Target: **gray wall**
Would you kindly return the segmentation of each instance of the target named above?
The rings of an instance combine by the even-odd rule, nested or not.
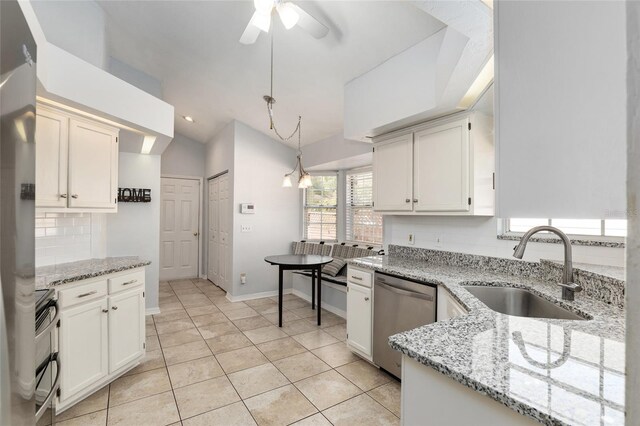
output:
[[[158,98],[162,99],[163,95],[163,90],[161,82],[157,79],[120,61],[110,56],[109,60],[108,69],[109,73]]]
[[[162,154],[161,167],[161,171],[163,175],[170,175],[191,176],[204,177],[206,160],[205,156],[206,152],[206,145],[195,141],[180,134],[176,133],[173,140]]]
[[[151,203],[118,203],[118,214],[106,214],[107,256],[137,256],[152,261],[151,265],[146,267],[146,309],[158,308],[159,258],[160,200],[160,156],[129,153],[119,153],[119,187],[150,188],[152,199]]]

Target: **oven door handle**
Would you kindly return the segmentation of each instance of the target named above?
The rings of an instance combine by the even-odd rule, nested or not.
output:
[[[51,321],[45,328],[44,330],[37,334],[35,338],[36,344],[45,336],[49,334],[52,328],[55,327],[58,321],[60,315],[60,311],[57,300],[55,303],[52,307],[54,307],[56,312],[55,316],[54,317]]]
[[[391,292],[405,296],[423,299],[425,300],[432,301],[434,300],[433,296],[421,293],[406,290],[398,288],[382,282],[379,279],[375,284]]]
[[[51,355],[50,359],[50,363],[55,361],[56,367],[56,377],[52,385],[51,389],[40,408],[36,412],[36,422],[40,419],[50,405],[58,389],[61,376],[60,371],[60,362],[58,358],[58,353],[56,352]]]

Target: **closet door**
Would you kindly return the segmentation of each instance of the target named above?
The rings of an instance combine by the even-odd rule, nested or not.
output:
[[[228,175],[224,174],[209,181],[209,206],[208,245],[209,249],[208,260],[208,279],[226,291],[228,291],[230,285],[231,265],[231,252],[232,248],[230,239],[231,231],[231,192]]]
[[[207,276],[209,280],[216,284],[219,284],[219,249],[220,245],[219,228],[219,180],[214,179],[209,181],[208,186],[208,269]]]

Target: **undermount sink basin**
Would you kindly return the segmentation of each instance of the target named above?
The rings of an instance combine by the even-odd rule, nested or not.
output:
[[[508,315],[524,317],[574,320],[585,320],[586,318],[557,305],[525,289],[506,287],[480,286],[465,286],[463,287],[476,297],[488,307],[497,312]]]

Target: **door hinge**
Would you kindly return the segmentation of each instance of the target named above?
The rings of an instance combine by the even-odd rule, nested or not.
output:
[[[56,327],[59,328],[60,328],[61,321],[62,320],[58,319]]]
[[[492,181],[493,179],[492,186],[493,190],[495,190],[495,171],[492,175]]]
[[[146,344],[147,343],[143,342],[143,348],[146,349]]]
[[[375,205],[375,203],[373,200],[372,202],[372,207],[376,206]]]
[[[471,130],[471,122],[469,122],[468,125],[468,130]]]
[[[375,147],[372,148],[373,152],[375,152]]]
[[[145,296],[145,292],[143,290],[143,299]]]
[[[468,200],[468,205],[471,205],[472,201],[471,197],[469,197]]]
[[[118,204],[117,203],[117,198],[118,197],[114,198],[114,203]]]
[[[349,288],[347,285],[346,291],[349,292]]]
[[[59,397],[60,397],[61,393],[61,388],[59,387],[56,392],[56,396]]]
[[[118,143],[118,137],[116,137],[116,143]]]

